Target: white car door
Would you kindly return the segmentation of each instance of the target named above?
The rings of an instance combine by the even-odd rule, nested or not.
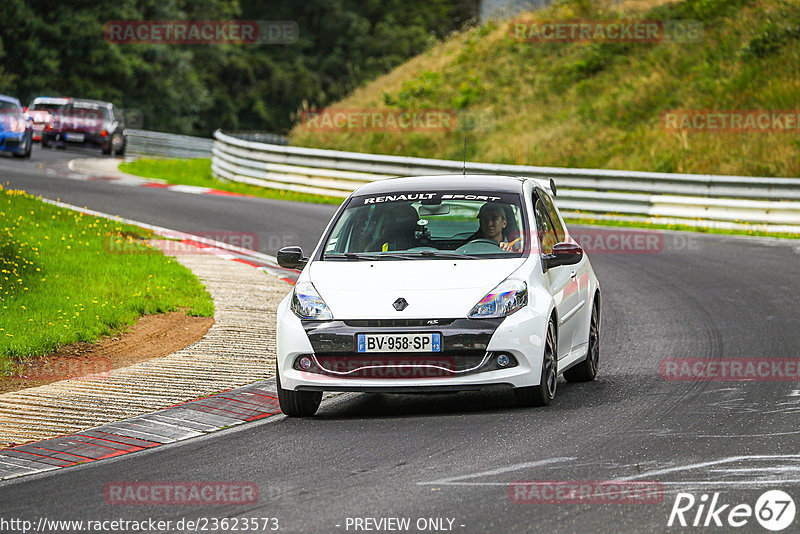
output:
[[[588,305],[589,299],[589,293],[588,289],[590,280],[588,259],[584,254],[579,263],[563,267],[568,271],[572,281],[567,288],[567,293],[575,293],[576,299],[574,303],[575,307],[567,311],[568,316],[559,315],[560,319],[573,324],[569,325],[573,331],[571,347],[573,351],[588,344],[588,330],[590,310]],[[540,195],[553,226],[558,242],[568,241],[566,230],[563,221],[558,212],[551,197],[545,192]]]
[[[585,288],[581,291],[579,273],[580,263],[575,265],[562,265],[549,268],[544,274],[543,281],[554,299],[558,316],[558,355],[559,359],[566,357],[571,351],[576,343],[581,343],[576,337],[585,305]],[[535,200],[534,209],[537,228],[539,234],[540,254],[544,256],[552,253],[553,246],[559,242],[559,235],[556,229],[556,224],[561,225],[556,215],[552,219],[543,200]],[[585,264],[585,259],[580,260]],[[559,222],[554,223],[553,219]]]

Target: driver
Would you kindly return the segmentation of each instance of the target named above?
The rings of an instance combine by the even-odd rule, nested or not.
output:
[[[474,234],[468,238],[467,242],[478,239],[484,239],[491,240],[497,243],[502,250],[508,252],[517,252],[522,249],[518,238],[510,243],[505,231],[508,224],[503,206],[495,203],[487,202],[479,210],[478,217],[480,224],[479,230]]]

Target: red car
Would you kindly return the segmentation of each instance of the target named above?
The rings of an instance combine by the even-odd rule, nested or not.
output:
[[[70,101],[70,98],[60,97],[36,97],[26,109],[26,112],[33,121],[33,141],[41,141],[43,132],[47,125],[51,120],[53,115]]]
[[[75,146],[100,147],[103,154],[116,155],[123,155],[126,147],[126,124],[122,110],[115,105],[109,102],[81,99],[70,99],[70,101],[54,115],[42,134],[42,148],[54,147],[64,149],[67,145]]]

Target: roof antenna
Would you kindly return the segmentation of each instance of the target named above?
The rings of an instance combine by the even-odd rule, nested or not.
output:
[[[466,152],[467,142],[467,138],[465,135],[464,140],[464,156],[463,173],[464,177],[466,174]]]

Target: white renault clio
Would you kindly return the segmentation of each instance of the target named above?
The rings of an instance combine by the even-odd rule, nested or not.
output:
[[[281,410],[288,416],[311,416],[317,411],[324,391],[413,393],[512,388],[520,405],[545,406],[553,399],[560,373],[569,381],[591,381],[596,376],[599,356],[600,286],[586,255],[569,234],[544,184],[535,180],[515,177],[458,175],[396,178],[363,185],[347,198],[332,219],[312,255],[307,259],[299,247],[287,247],[278,252],[278,263],[287,268],[303,269],[292,292],[280,303],[277,314],[277,386]]]

